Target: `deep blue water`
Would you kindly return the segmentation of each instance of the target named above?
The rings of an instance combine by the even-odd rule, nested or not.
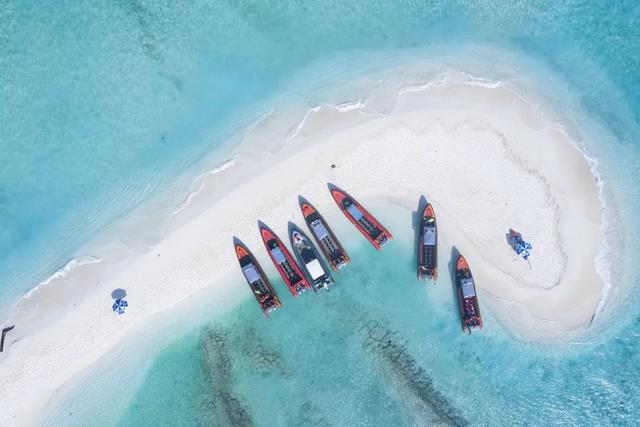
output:
[[[609,137],[598,134],[587,148],[600,162],[602,175],[614,190],[611,197],[621,217],[625,245],[636,246],[639,230],[631,220],[637,210],[640,130],[640,4],[632,1],[504,2],[483,3],[422,1],[194,1],[187,3],[125,0],[113,2],[64,1],[53,3],[7,1],[0,8],[0,306],[16,298],[65,262],[82,243],[168,184],[214,150],[225,151],[225,137],[261,114],[272,99],[293,99],[302,104],[325,85],[339,83],[415,54],[438,61],[444,56],[477,53],[476,46],[490,46],[513,56],[486,59],[497,66],[489,73],[517,80],[509,71],[527,69],[521,79],[543,90],[560,85],[555,101],[569,118],[605,130]],[[634,424],[638,416],[637,338],[640,322],[633,292],[620,317],[587,341],[555,348],[531,346],[512,339],[485,311],[487,330],[468,339],[458,333],[452,296],[446,286],[426,290],[414,281],[407,251],[392,245],[377,264],[367,248],[359,248],[360,263],[340,276],[340,285],[329,295],[305,296],[267,323],[257,315],[254,301],[187,333],[160,353],[134,398],[113,421],[134,425],[227,423],[230,416],[271,424],[422,424],[434,420],[456,423],[549,425]],[[574,107],[586,114],[572,118]]]

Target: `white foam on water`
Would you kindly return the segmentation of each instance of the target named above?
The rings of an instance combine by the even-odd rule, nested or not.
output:
[[[414,93],[449,84],[453,82],[490,88],[512,88],[511,84],[502,80],[492,80],[488,78],[480,78],[464,72],[438,73],[425,83],[404,85],[400,82],[383,82],[382,97],[384,106],[395,105],[395,99],[406,94]],[[276,147],[279,151],[285,144],[289,144],[306,129],[316,114],[333,111],[340,115],[362,112],[370,113],[376,110],[370,108],[370,98],[363,96],[356,96],[356,101],[350,102],[322,103],[303,109],[302,118],[282,131],[281,144]],[[212,182],[224,173],[232,173],[244,163],[242,157],[231,157],[221,163],[217,162],[214,167],[196,176],[191,187],[196,189],[189,192],[169,213],[174,216],[185,212],[195,205],[194,199],[207,188],[208,183]],[[596,268],[605,283],[594,318],[598,315],[607,302],[611,287],[609,272],[609,253],[614,249],[608,247],[605,239],[601,239],[601,245],[596,260]],[[80,265],[100,262],[101,258],[90,258],[86,261],[82,256],[72,260],[42,283],[47,285],[58,279],[63,279],[73,272]],[[584,149],[576,145],[589,163],[591,172],[598,184],[600,199],[603,203],[603,210],[607,210],[603,194],[604,183],[599,174],[598,162],[587,155]],[[248,132],[259,131],[262,124],[278,115],[278,110],[270,109],[251,126]],[[522,100],[529,103],[534,111],[545,111],[540,105],[526,100],[523,95]],[[607,218],[603,213],[603,220],[601,224],[601,233],[605,235],[608,228]],[[291,114],[291,118],[300,118],[301,109],[296,109],[295,114]],[[559,126],[556,130],[569,134],[563,127]],[[254,157],[259,157],[266,153],[256,152]],[[206,255],[220,255],[217,251]],[[571,140],[575,145],[575,138],[567,138]],[[393,96],[393,100],[385,99]],[[260,139],[253,135],[254,139]]]
[[[75,270],[82,266],[94,264],[101,262],[102,258],[98,258],[88,255],[73,258],[66,263],[46,279],[38,284],[25,294],[23,298],[27,299],[29,298],[42,287],[49,285],[57,280],[63,279],[72,275]]]
[[[239,158],[233,158],[224,162],[220,165],[198,176],[194,179],[194,183],[197,183],[197,188],[193,191],[181,202],[177,206],[173,212],[173,215],[177,215],[191,204],[194,198],[200,194],[206,187],[206,183],[207,179],[223,172],[235,166],[240,160]]]

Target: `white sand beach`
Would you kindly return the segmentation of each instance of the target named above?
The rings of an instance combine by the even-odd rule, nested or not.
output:
[[[414,245],[410,219],[421,195],[434,205],[441,231],[440,270],[446,273],[452,244],[468,259],[476,279],[482,307],[517,336],[525,340],[542,341],[570,336],[588,328],[606,286],[596,268],[596,258],[605,243],[603,221],[604,210],[592,165],[557,124],[534,109],[511,90],[500,85],[446,83],[402,91],[390,113],[380,114],[370,110],[365,101],[351,108],[322,107],[312,110],[284,143],[250,160],[239,161],[219,172],[210,188],[206,184],[181,207],[162,240],[136,254],[113,258],[119,261],[100,262],[97,253],[78,253],[78,259],[88,260],[75,266],[72,272],[40,287],[17,306],[8,322],[17,324],[0,364],[0,425],[32,424],[39,411],[59,389],[106,353],[145,317],[166,309],[231,274],[237,275],[238,296],[252,298],[239,271],[231,243],[233,235],[243,240],[273,274],[255,225],[259,218],[284,237],[288,220],[302,223],[296,197],[303,194],[332,223],[345,241],[362,238],[346,226],[325,185],[331,181],[365,204],[398,206],[408,215],[390,217],[381,209],[380,218],[395,236],[394,244]],[[535,245],[530,267],[515,255],[504,238],[511,226]],[[123,317],[111,312],[109,294],[114,288],[126,288],[130,307]],[[268,116],[252,132],[252,140],[270,125]],[[72,306],[60,303],[70,294],[77,295]],[[252,152],[249,142],[239,152]]]

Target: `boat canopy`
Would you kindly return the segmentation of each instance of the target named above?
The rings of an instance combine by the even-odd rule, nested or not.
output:
[[[324,225],[320,220],[315,220],[311,225],[315,235],[320,239],[322,239],[329,236],[329,235],[328,231]]]
[[[435,246],[436,244],[436,231],[435,227],[426,225],[424,228],[423,233],[423,244],[429,246]]]
[[[324,270],[321,265],[317,259],[313,259],[313,260],[305,264],[313,280],[316,280],[326,274],[325,273]]]
[[[364,216],[362,212],[353,204],[352,204],[347,207],[347,209],[348,213],[357,221],[358,221]]]
[[[272,249],[271,252],[274,257],[274,258],[278,264],[284,263],[286,260],[286,259],[282,251],[279,247],[276,247]]]
[[[259,280],[260,280],[261,277],[256,268],[253,264],[250,264],[243,268],[243,272],[245,276],[249,283],[254,283]]]
[[[463,298],[473,297],[476,296],[475,290],[474,283],[472,278],[463,278],[461,281],[461,286],[462,294]]]

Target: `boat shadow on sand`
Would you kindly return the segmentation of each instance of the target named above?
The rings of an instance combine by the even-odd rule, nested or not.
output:
[[[417,210],[412,212],[412,227],[414,231],[414,246],[415,250],[413,252],[413,263],[416,267],[419,259],[418,250],[420,243],[421,231],[421,227],[420,227],[424,210],[428,203],[428,202],[424,195],[421,195],[418,201]]]
[[[451,287],[452,297],[455,302],[456,300],[456,307],[458,303],[457,285],[456,280],[456,265],[458,258],[461,254],[455,245],[451,247],[450,259],[448,263],[448,268],[451,280]],[[459,314],[458,316],[458,322],[462,321],[461,320]]]

